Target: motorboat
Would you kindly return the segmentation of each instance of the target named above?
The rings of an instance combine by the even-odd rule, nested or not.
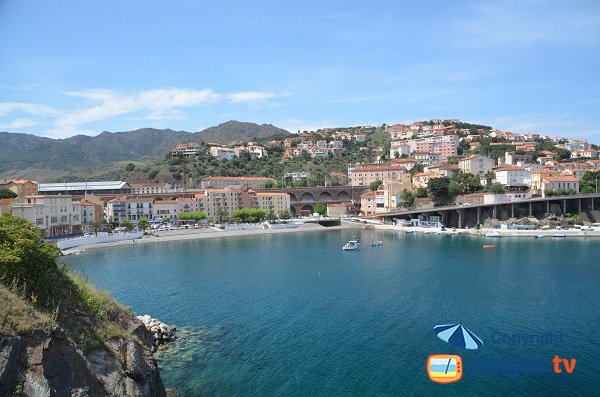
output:
[[[489,232],[485,233],[485,237],[503,237],[503,234],[499,232],[493,231],[491,232]]]
[[[376,240],[375,242],[374,240],[371,244],[371,246],[380,246],[382,245],[382,241]]]
[[[545,236],[543,235],[534,235],[533,237],[537,239],[538,238],[542,238]]]
[[[564,238],[567,236],[563,233],[559,233],[561,234],[555,234],[554,233],[553,238]]]
[[[359,247],[359,241],[357,240],[350,240],[343,246],[343,250],[347,251],[352,250],[357,250]]]

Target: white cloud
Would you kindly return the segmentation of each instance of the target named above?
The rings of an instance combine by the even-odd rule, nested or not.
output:
[[[242,92],[234,93],[227,95],[228,100],[233,103],[244,102],[251,102],[264,101],[276,97],[277,95],[273,93],[253,91]]]
[[[263,104],[269,99],[280,96],[274,93],[257,91],[248,91],[219,94],[208,88],[200,90],[185,88],[160,88],[139,91],[131,93],[125,93],[113,90],[100,89],[66,92],[62,94],[71,97],[81,99],[80,103],[89,103],[87,107],[59,110],[45,105],[14,102],[0,103],[0,117],[15,112],[21,112],[45,118],[45,122],[50,126],[45,131],[46,135],[61,138],[82,132],[86,125],[118,117],[126,116],[133,119],[158,121],[165,120],[181,120],[187,118],[182,108],[188,108],[208,105],[218,103],[244,103],[248,104],[255,103]],[[3,124],[5,128],[20,128],[39,124],[41,123],[28,119],[19,119],[9,123]]]
[[[0,129],[3,129],[8,130],[21,128],[33,126],[41,124],[40,122],[30,119],[16,119],[11,122],[2,124],[0,124]]]
[[[5,116],[13,112],[21,112],[36,116],[52,116],[58,114],[59,112],[58,110],[49,106],[39,104],[35,104],[15,102],[5,102],[0,104],[0,116]]]
[[[284,129],[292,133],[307,131],[316,131],[317,129],[328,128],[332,127],[337,124],[329,120],[323,120],[319,121],[309,122],[305,120],[293,118],[282,120],[282,121],[276,124],[280,126]]]

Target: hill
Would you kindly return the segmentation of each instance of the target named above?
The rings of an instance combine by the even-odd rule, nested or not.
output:
[[[287,131],[268,124],[261,125],[236,121],[231,121],[194,133],[164,129],[147,128],[124,132],[104,132],[94,137],[79,135],[64,139],[53,139],[27,134],[0,132],[0,178],[15,178],[19,177],[44,180],[49,178],[56,179],[64,173],[84,168],[98,167],[113,162],[138,160],[160,156],[168,152],[176,143],[195,142],[210,142],[227,143],[233,140],[246,140],[276,136],[289,135]]]

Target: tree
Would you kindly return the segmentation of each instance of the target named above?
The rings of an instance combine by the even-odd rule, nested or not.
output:
[[[289,211],[285,210],[279,213],[279,218],[282,219],[290,219],[291,217],[291,215]]]
[[[149,220],[146,218],[142,218],[138,220],[138,225],[141,229],[145,231],[149,226]]]
[[[596,193],[600,187],[600,171],[587,171],[584,175],[580,183],[580,193]]]
[[[5,188],[1,188],[3,189],[0,189],[0,199],[7,199],[16,198],[18,195],[14,192],[11,190]]]
[[[376,180],[372,182],[371,182],[369,186],[371,191],[377,191],[379,187],[383,184],[383,181],[381,180]]]
[[[438,178],[434,178],[429,180],[427,189],[428,195],[430,195],[434,201],[434,205],[438,206],[447,204],[451,198],[450,193],[448,188],[451,180],[446,177],[440,177]]]
[[[269,189],[270,189],[275,187],[275,183],[272,181],[268,181],[264,184],[264,188]]]
[[[500,194],[505,193],[506,189],[505,190],[505,186],[498,182],[493,182],[495,183],[488,184],[486,187],[486,191],[492,193],[496,194]]]
[[[456,182],[459,191],[457,194],[464,194],[473,193],[478,191],[482,189],[479,176],[469,173],[462,173],[462,172],[455,175],[452,179],[453,182]],[[455,194],[451,194],[453,197]]]
[[[424,165],[421,163],[417,163],[410,169],[409,173],[413,176],[418,173],[420,173],[424,172]]]
[[[184,212],[179,215],[179,219],[182,220],[192,220],[196,222],[206,219],[206,215],[204,212],[200,211],[187,211],[189,212]]]
[[[170,217],[165,215],[165,216],[162,217],[162,222],[164,223],[168,223],[170,221]]]
[[[0,281],[17,293],[24,297],[36,295],[38,304],[48,306],[52,304],[49,300],[58,281],[59,269],[54,262],[60,251],[54,246],[48,244],[41,238],[39,229],[34,225],[21,217],[15,217],[10,214],[0,215]]]
[[[128,165],[127,163],[126,169],[125,167],[126,171],[130,172],[134,171],[136,167],[135,166],[133,163],[129,163]]]
[[[427,197],[427,189],[422,187],[421,187],[417,189],[416,193],[416,197],[419,198],[423,198]]]
[[[270,212],[266,215],[266,220],[269,221],[276,221],[278,219],[276,215],[274,213]]]
[[[125,227],[127,231],[131,231],[133,228],[133,223],[129,220],[124,220],[121,225]]]
[[[97,221],[93,221],[90,226],[96,236],[97,236],[98,231],[100,231],[102,227],[102,224],[99,222]]]
[[[326,214],[327,210],[327,208],[325,204],[319,203],[317,204],[316,204],[314,208],[314,212],[319,214],[319,215],[323,216]]]
[[[222,223],[226,215],[226,213],[223,209],[219,208],[218,208],[216,212],[217,220],[220,223]]]
[[[410,207],[414,206],[415,199],[417,194],[413,192],[406,189],[404,189],[401,196],[402,198],[402,206],[406,208],[410,208]]]

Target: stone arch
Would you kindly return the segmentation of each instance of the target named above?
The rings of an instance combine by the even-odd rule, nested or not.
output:
[[[308,191],[301,194],[300,201],[303,202],[315,202],[316,200],[316,199],[313,193]]]
[[[312,214],[314,211],[314,207],[311,205],[303,205],[301,209],[302,212],[308,212]]]
[[[296,194],[290,192],[286,192],[288,193],[290,197],[290,201],[293,202],[298,202],[298,198],[297,198]]]
[[[350,193],[344,190],[338,192],[336,197],[338,201],[351,201],[351,197]]]
[[[291,206],[290,209],[290,213],[292,216],[296,216],[297,215],[297,211],[295,206]]]
[[[321,201],[333,201],[334,199],[331,193],[327,191],[320,192],[318,200]]]

